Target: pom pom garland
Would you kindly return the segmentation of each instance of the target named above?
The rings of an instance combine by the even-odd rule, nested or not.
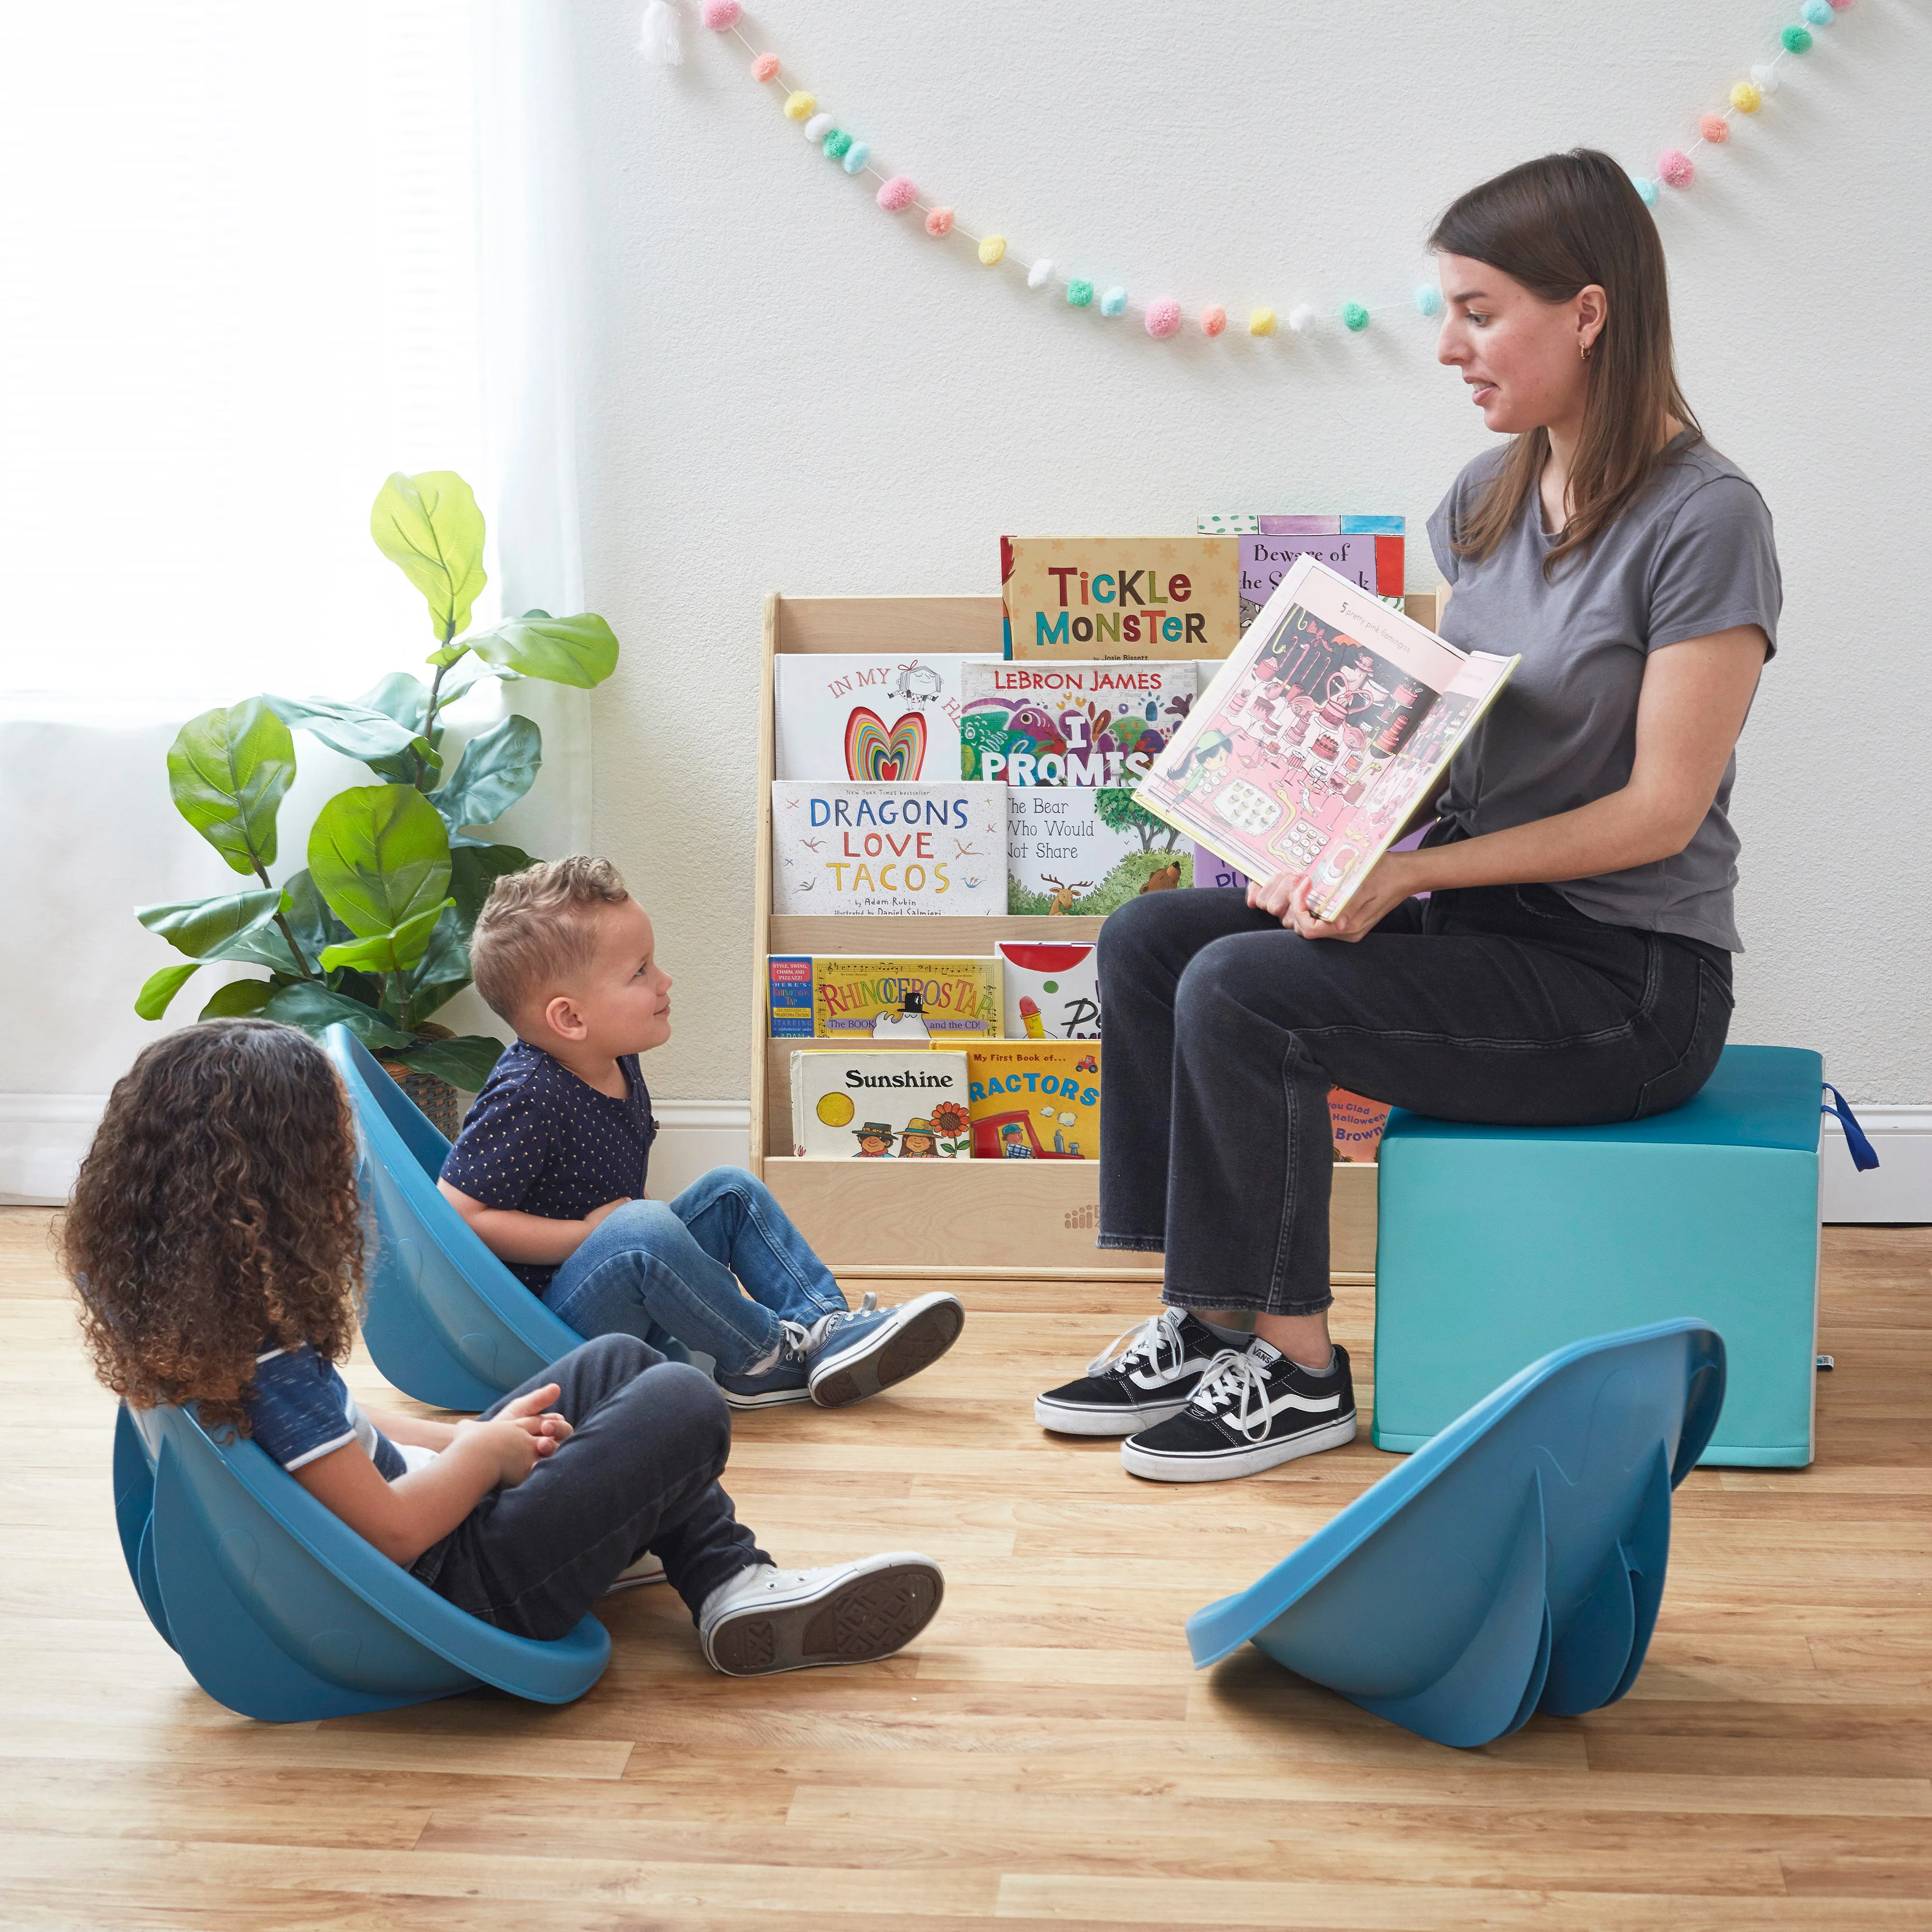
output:
[[[1424,283],[1418,286],[1414,296],[1414,303],[1418,313],[1425,317],[1433,317],[1441,313],[1444,305],[1443,298],[1438,288],[1432,284]]]
[[[1646,206],[1654,208],[1659,200],[1659,189],[1656,180],[1648,177],[1631,176],[1633,186]]]
[[[1248,324],[1248,332],[1253,337],[1267,337],[1274,334],[1276,324],[1276,312],[1270,308],[1262,307],[1253,309],[1251,312]]]
[[[1117,316],[1124,313],[1127,305],[1127,292],[1124,286],[1116,286],[1106,291],[1100,298],[1100,305],[1102,314],[1109,316]]]
[[[1835,20],[1835,12],[1828,0],[1805,0],[1805,3],[1800,9],[1802,17],[1813,27],[1829,26]]]
[[[1749,77],[1762,96],[1768,98],[1778,92],[1781,82],[1774,62],[1753,65]]]
[[[997,265],[1004,257],[1007,246],[1004,236],[991,233],[980,242],[977,251],[980,262],[988,266]]]
[[[1781,44],[1786,51],[1793,55],[1802,55],[1809,51],[1813,44],[1813,36],[1805,26],[1791,25],[1783,28],[1780,37]]]
[[[704,0],[701,17],[704,27],[715,32],[728,32],[737,24],[742,14],[741,0]]]
[[[1314,319],[1314,310],[1310,304],[1305,303],[1298,304],[1290,310],[1287,319],[1288,327],[1292,332],[1299,334],[1306,331]]]
[[[642,15],[639,50],[650,60],[667,67],[682,64],[683,53],[676,16],[666,0],[650,0]]]
[[[1369,309],[1358,302],[1350,302],[1345,306],[1342,313],[1342,320],[1346,328],[1352,332],[1358,333],[1369,327],[1370,316]]]
[[[1065,292],[1065,300],[1069,305],[1083,308],[1090,304],[1094,300],[1095,291],[1091,280],[1085,278],[1073,278],[1068,282]]]
[[[817,105],[814,96],[804,90],[795,90],[788,94],[783,105],[783,113],[794,122],[804,122],[814,112]]]
[[[1171,336],[1179,330],[1182,320],[1180,304],[1169,298],[1160,298],[1149,304],[1145,315],[1145,328],[1150,337],[1160,339]]]
[[[896,176],[889,178],[880,186],[875,197],[878,206],[889,212],[898,212],[912,204],[916,197],[916,187],[909,176]]]
[[[819,142],[835,125],[834,118],[830,113],[821,112],[814,115],[806,122],[802,130],[806,139],[814,143]]]
[[[766,52],[757,56],[752,64],[750,70],[754,80],[761,84],[768,82],[778,74],[780,67],[779,58],[774,53]]]
[[[949,207],[935,207],[927,213],[925,224],[926,232],[934,238],[943,238],[951,232],[954,225],[954,212]]]
[[[1729,96],[1731,106],[1739,112],[1748,115],[1756,112],[1762,104],[1760,86],[1750,81],[1740,81],[1733,86]]]
[[[1225,309],[1219,304],[1210,304],[1204,309],[1200,317],[1200,325],[1203,332],[1211,338],[1220,336],[1227,328],[1227,316]]]
[[[825,136],[822,149],[827,158],[839,160],[853,146],[853,138],[849,133],[836,128]]]
[[[1665,184],[1676,189],[1685,189],[1690,186],[1694,178],[1694,165],[1681,150],[1666,149],[1659,158],[1657,166],[1658,177]]]
[[[1728,140],[1730,124],[1723,113],[1712,112],[1702,116],[1699,124],[1700,137],[1708,144],[1720,145]]]
[[[1042,286],[1052,278],[1055,264],[1051,258],[1042,257],[1035,262],[1028,270],[1026,279],[1029,289],[1036,289]]]
[[[848,175],[856,176],[863,170],[869,157],[868,144],[855,139],[852,140],[842,156],[841,165]]]

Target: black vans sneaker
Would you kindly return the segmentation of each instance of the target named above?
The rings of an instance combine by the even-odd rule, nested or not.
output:
[[[1356,1434],[1356,1416],[1348,1358],[1338,1345],[1330,1371],[1318,1376],[1288,1360],[1269,1344],[1257,1340],[1246,1351],[1226,1351],[1212,1364],[1190,1402],[1173,1418],[1132,1436],[1122,1444],[1122,1462],[1128,1473],[1167,1481],[1209,1481],[1249,1475],[1297,1458],[1348,1443]]]
[[[1229,1348],[1188,1311],[1169,1307],[1124,1334],[1090,1365],[1085,1377],[1039,1395],[1035,1405],[1036,1421],[1049,1430],[1064,1433],[1102,1436],[1126,1436],[1176,1416],[1186,1407],[1211,1363]]]

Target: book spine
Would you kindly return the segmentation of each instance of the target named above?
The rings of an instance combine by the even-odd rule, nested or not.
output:
[[[811,1038],[814,1032],[813,962],[810,956],[770,956],[769,962],[770,1035],[776,1038]]]

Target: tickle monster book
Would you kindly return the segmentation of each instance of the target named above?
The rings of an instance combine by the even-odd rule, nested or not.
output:
[[[1041,1041],[970,1046],[967,1052],[975,1159],[1098,1160],[1100,1085],[1099,1042]]]
[[[775,776],[780,779],[949,780],[960,775],[958,737],[960,657],[952,653],[934,656],[813,654],[778,655],[774,658]]]
[[[990,914],[1003,910],[1006,891],[1000,854],[1005,842],[1006,790],[1002,784],[958,783],[911,784],[773,780],[772,800],[774,910],[782,914]]]
[[[1234,648],[1240,637],[1238,544],[1232,538],[1197,536],[1175,538],[1001,537],[1005,658],[1015,662],[1050,659],[1220,658]]]
[[[972,1153],[966,1055],[960,1052],[826,1048],[795,1051],[790,1058],[794,1147],[796,1157],[842,1159],[967,1159]]]
[[[1138,782],[1192,706],[1197,688],[1196,661],[1012,662],[991,658],[963,659],[960,674],[960,774],[963,779],[1000,782],[1016,788],[1034,786],[1131,787]]]
[[[908,990],[920,992],[928,1033],[936,1045],[968,1038],[998,1038],[1001,1024],[1000,967],[997,956],[865,958],[772,955],[768,962],[771,1032],[773,1037],[868,1038],[880,1015],[901,1013]]]

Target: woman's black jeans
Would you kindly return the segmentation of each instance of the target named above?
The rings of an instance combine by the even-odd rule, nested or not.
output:
[[[1102,928],[1099,954],[1103,1025],[1100,1246],[1164,1253],[1164,1301],[1178,1306],[1304,1316],[1328,1307],[1333,1141],[1326,1094],[1332,1085],[1442,1119],[1498,1124],[1585,1125],[1635,1119],[1683,1104],[1715,1068],[1732,1010],[1728,956],[1694,942],[1589,920],[1546,886],[1460,890],[1406,902],[1358,943],[1304,940],[1232,890],[1185,889],[1140,896],[1114,912]]]

